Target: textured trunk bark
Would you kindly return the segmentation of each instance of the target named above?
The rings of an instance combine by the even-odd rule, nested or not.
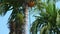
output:
[[[10,33],[8,34],[15,34],[15,22],[13,21],[11,21],[9,27],[10,25]]]
[[[22,34],[28,34],[28,5],[26,5],[25,8],[25,14],[24,12],[25,16],[24,21],[25,22],[24,27],[24,33]]]

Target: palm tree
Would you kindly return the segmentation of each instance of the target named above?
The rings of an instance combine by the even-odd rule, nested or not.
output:
[[[51,0],[47,3],[47,6],[45,3],[47,2],[44,2],[44,4],[45,4],[43,8],[42,10],[41,7],[38,8],[42,11],[41,12],[39,15],[41,16],[34,16],[37,18],[33,23],[31,29],[32,34],[37,34],[38,31],[40,31],[40,34],[53,34],[54,33],[55,34],[55,33],[59,34],[60,30],[59,32],[59,27],[57,23],[59,23],[59,20],[57,18],[59,18],[58,15],[59,15],[59,11],[57,11],[56,7],[54,2],[56,1],[52,1],[51,3]],[[44,8],[46,11],[43,10]],[[57,21],[55,20],[57,19]],[[53,31],[54,32],[52,32],[52,31]]]
[[[5,15],[6,12],[10,10],[13,10],[9,18],[9,25],[10,33],[8,34],[27,34],[27,30],[26,32],[28,24],[28,23],[27,19],[28,21],[28,4],[26,3],[30,0],[2,0],[0,6],[1,6],[1,10],[0,13],[4,15]],[[32,3],[31,2],[31,4],[32,4]],[[32,8],[32,5],[31,6]],[[21,7],[22,7],[22,8],[21,9]]]

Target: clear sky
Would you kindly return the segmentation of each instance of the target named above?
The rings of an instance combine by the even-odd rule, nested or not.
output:
[[[5,16],[0,16],[0,34],[8,34],[9,32],[8,26],[7,23],[9,17],[11,13],[11,11],[8,11]],[[56,3],[56,7],[60,8],[60,1]],[[34,20],[34,16],[33,18],[31,14],[30,18],[32,18],[31,21],[32,23]]]
[[[11,11],[8,11],[5,16],[0,16],[0,34],[8,34],[9,32],[8,26],[7,23],[9,17],[11,13]]]

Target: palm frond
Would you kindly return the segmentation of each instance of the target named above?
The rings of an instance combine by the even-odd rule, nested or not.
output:
[[[7,11],[11,10],[9,8],[12,6],[4,3],[3,2],[0,6],[0,14],[5,15]]]
[[[41,29],[40,34],[46,34],[47,28],[47,26],[45,26]]]

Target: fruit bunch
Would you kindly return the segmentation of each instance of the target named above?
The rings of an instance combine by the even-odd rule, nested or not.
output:
[[[34,1],[30,1],[29,3],[28,1],[28,6],[31,7],[32,7],[36,4],[35,3]]]

